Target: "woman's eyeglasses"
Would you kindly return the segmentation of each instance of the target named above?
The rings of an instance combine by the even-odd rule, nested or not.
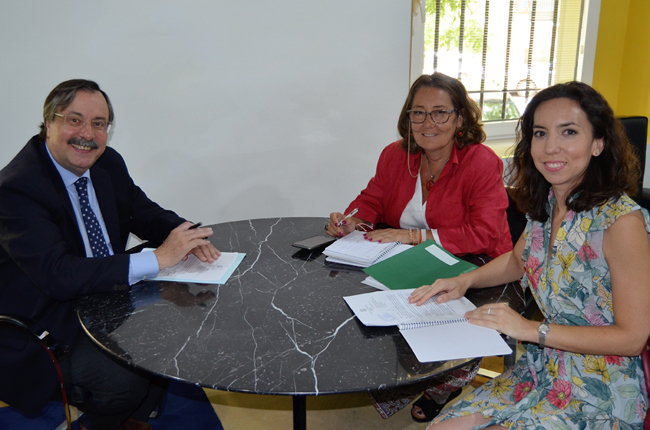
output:
[[[430,116],[433,122],[437,124],[442,124],[447,123],[452,113],[456,112],[456,109],[449,110],[443,109],[438,109],[428,112],[418,109],[412,109],[407,111],[409,118],[411,122],[416,124],[425,123],[427,116]]]

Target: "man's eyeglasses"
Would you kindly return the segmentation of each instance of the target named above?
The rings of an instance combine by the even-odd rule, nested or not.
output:
[[[54,115],[63,118],[64,123],[71,128],[78,129],[82,129],[88,122],[81,116],[77,114],[72,114],[62,115],[58,113],[54,113]],[[90,121],[91,128],[96,131],[104,133],[108,133],[110,129],[111,123],[105,120],[101,119],[95,119]]]
[[[433,122],[437,124],[442,124],[447,123],[452,113],[456,112],[456,109],[449,110],[443,109],[439,109],[428,112],[422,110],[416,109],[412,109],[407,111],[409,118],[412,123],[418,124],[426,122],[427,115],[430,115]]]

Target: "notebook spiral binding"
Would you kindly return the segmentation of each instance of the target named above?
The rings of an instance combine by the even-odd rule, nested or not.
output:
[[[443,320],[435,321],[420,322],[402,323],[397,325],[400,330],[406,330],[419,328],[431,326],[436,326],[457,323],[465,322],[469,321],[465,318],[460,318],[456,319]]]
[[[401,242],[399,241],[395,241],[397,242],[394,242],[380,253],[380,254],[376,256],[374,260],[375,262],[379,260],[394,249],[395,248],[401,244]]]

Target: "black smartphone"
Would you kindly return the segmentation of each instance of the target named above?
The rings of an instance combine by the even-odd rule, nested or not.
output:
[[[335,241],[336,239],[332,237],[319,235],[293,243],[292,246],[305,249],[312,250],[329,244]]]

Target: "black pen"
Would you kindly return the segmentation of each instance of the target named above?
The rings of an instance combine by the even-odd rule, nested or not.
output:
[[[195,229],[201,226],[202,226],[202,222],[197,222],[199,223],[193,224],[190,228],[189,226],[188,230]],[[204,240],[208,240],[208,238],[206,237],[203,238]]]

